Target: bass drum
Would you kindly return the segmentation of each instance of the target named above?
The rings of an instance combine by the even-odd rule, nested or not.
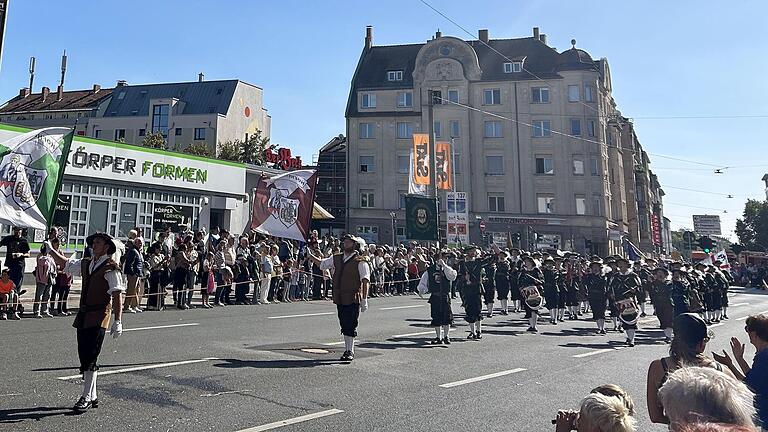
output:
[[[536,311],[541,309],[544,304],[544,300],[536,286],[528,286],[520,289],[521,294],[526,305],[532,310]]]
[[[624,299],[616,301],[616,305],[619,312],[619,319],[624,323],[628,325],[635,325],[639,318],[639,313],[636,301],[633,299]]]

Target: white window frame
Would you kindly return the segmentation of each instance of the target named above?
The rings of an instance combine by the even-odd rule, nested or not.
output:
[[[411,108],[413,105],[413,93],[410,91],[401,92],[397,93],[397,107],[402,108]]]
[[[512,64],[512,69],[513,73],[517,73],[522,72],[523,68],[523,62],[519,61],[514,61]]]
[[[361,108],[366,109],[377,108],[377,99],[375,93],[361,93],[361,103],[360,101]]]
[[[573,175],[580,176],[584,176],[585,174],[585,165],[583,157],[579,156],[574,156],[572,160],[573,170]],[[580,164],[580,171],[579,173],[578,164]]]
[[[503,127],[500,121],[493,120],[489,120],[484,122],[484,138],[503,138]],[[488,128],[489,124],[494,124],[493,130],[493,134],[488,134]]]
[[[358,135],[359,139],[375,139],[375,123],[363,122],[358,124],[359,133]],[[363,131],[367,132],[364,135]]]
[[[504,192],[488,192],[488,211],[495,213],[502,213],[506,212],[505,197]],[[491,204],[493,201],[493,205]],[[501,204],[501,206],[498,205]]]
[[[359,162],[358,166],[359,168],[358,172],[363,173],[372,173],[376,172],[375,159],[375,155],[359,155]],[[364,163],[363,158],[370,158],[371,163]],[[363,168],[365,165],[365,169]]]
[[[579,215],[586,215],[586,196],[582,195],[575,195],[575,202],[576,214]]]
[[[513,71],[513,63],[511,62],[507,62],[503,63],[503,69],[504,73],[512,73]]]
[[[414,131],[412,122],[396,122],[396,135],[397,139],[412,139]],[[405,125],[405,134],[401,134],[400,125]]]
[[[549,194],[537,194],[537,207],[538,213],[543,214],[550,214],[554,213],[555,199],[553,195]]]
[[[580,100],[580,93],[581,93],[579,85],[568,85],[568,101],[571,102],[579,102]],[[575,88],[575,98],[571,91]]]
[[[550,91],[549,87],[544,86],[540,87],[531,87],[531,103],[536,104],[545,104],[550,103],[551,100],[550,95]],[[536,95],[538,95],[538,100],[536,100]]]
[[[535,157],[535,162],[534,167],[536,175],[543,175],[550,176],[554,175],[554,158],[550,155],[541,155]],[[542,162],[541,167],[543,168],[543,172],[539,172],[539,160],[543,161]]]
[[[375,195],[373,189],[360,189],[360,208],[375,208]]]
[[[497,88],[490,89],[483,89],[483,105],[501,105],[501,89]],[[490,102],[488,97],[490,94]],[[499,95],[497,100],[496,95]]]
[[[551,132],[551,120],[532,120],[532,136],[535,138],[542,138],[551,137],[552,133]]]
[[[402,81],[403,79],[403,71],[401,70],[393,70],[387,72],[387,77],[388,81]]]

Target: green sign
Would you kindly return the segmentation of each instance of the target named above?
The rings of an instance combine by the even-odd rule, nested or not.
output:
[[[417,196],[406,196],[405,200],[406,208],[406,237],[411,240],[434,241],[438,241],[438,220],[437,201],[433,198],[428,198]]]

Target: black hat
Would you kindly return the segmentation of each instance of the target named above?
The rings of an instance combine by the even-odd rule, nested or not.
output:
[[[701,266],[705,267],[706,269],[707,265],[708,264],[704,264],[706,263],[699,261],[701,262],[697,262],[694,266],[694,268]]]
[[[474,244],[469,244],[464,247],[463,250],[465,253],[473,249],[478,249],[478,246]]]
[[[107,254],[110,255],[115,253],[117,249],[116,245],[113,239],[109,234],[101,232],[96,233],[92,234],[86,238],[86,244],[90,247],[92,247],[94,239],[99,238],[103,239],[107,246]]]
[[[595,261],[591,261],[589,265],[590,268],[594,266],[598,266],[598,267],[602,268],[602,263]]]
[[[528,255],[524,255],[522,258],[523,261],[530,261],[534,263],[535,264],[536,262],[534,258],[532,256]]]
[[[614,261],[618,264],[622,262],[624,262],[628,264],[630,264],[630,261],[628,259],[621,257],[619,257]]]
[[[673,324],[673,332],[675,338],[681,338],[686,344],[691,345],[696,344],[707,338],[711,338],[715,335],[708,330],[706,322],[696,314],[692,313],[684,313],[675,317]]]
[[[609,256],[610,257],[606,257],[606,259],[604,261],[605,264],[615,264],[617,262],[614,258]]]

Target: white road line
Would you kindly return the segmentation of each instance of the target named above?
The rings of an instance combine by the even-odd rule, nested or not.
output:
[[[279,319],[290,318],[307,317],[316,316],[329,315],[333,315],[337,313],[335,312],[324,312],[320,313],[314,313],[300,314],[292,315],[274,316],[270,316],[266,318],[268,319]]]
[[[730,307],[735,307],[747,305],[751,304],[749,303],[737,303],[735,304],[731,304]]]
[[[336,414],[343,413],[343,410],[335,409],[328,410],[280,421],[271,423],[242,430],[237,432],[260,432],[279,428],[285,426],[295,424]]]
[[[743,317],[737,318],[734,320],[738,321],[742,321],[745,320],[749,318],[749,316],[745,316]]]
[[[580,354],[574,355],[571,357],[578,358],[582,358],[600,354],[614,351],[620,349],[621,349],[621,347],[617,347],[615,348],[611,348],[601,349],[584,353]]]
[[[210,357],[201,359],[175,362],[164,363],[120,369],[112,370],[99,370],[98,376],[100,377],[106,375],[154,369],[160,368],[206,362],[214,360],[218,360],[218,358]],[[79,374],[77,375],[59,377],[56,379],[63,380],[68,380],[80,378],[83,376]]]
[[[387,310],[393,310],[402,309],[417,308],[424,307],[427,305],[421,304],[419,305],[400,306],[392,307],[380,308],[378,309],[383,311]]]
[[[434,330],[430,331],[421,332],[404,334],[397,335],[393,335],[392,338],[404,338],[408,337],[424,335],[431,334],[435,334]]]
[[[133,331],[148,330],[157,329],[174,328],[178,327],[197,326],[200,324],[198,323],[186,323],[184,324],[177,324],[171,325],[155,326],[143,327],[131,328],[127,328],[123,330],[124,332]]]
[[[509,370],[495,373],[477,377],[454,382],[439,385],[439,387],[444,388],[449,388],[481,381],[521,372],[528,370],[523,368],[517,368]]]
[[[329,346],[337,346],[344,345],[345,343],[345,341],[339,341],[341,342],[325,343],[322,345]],[[358,340],[354,340],[354,344],[356,345],[360,343],[359,342]]]

